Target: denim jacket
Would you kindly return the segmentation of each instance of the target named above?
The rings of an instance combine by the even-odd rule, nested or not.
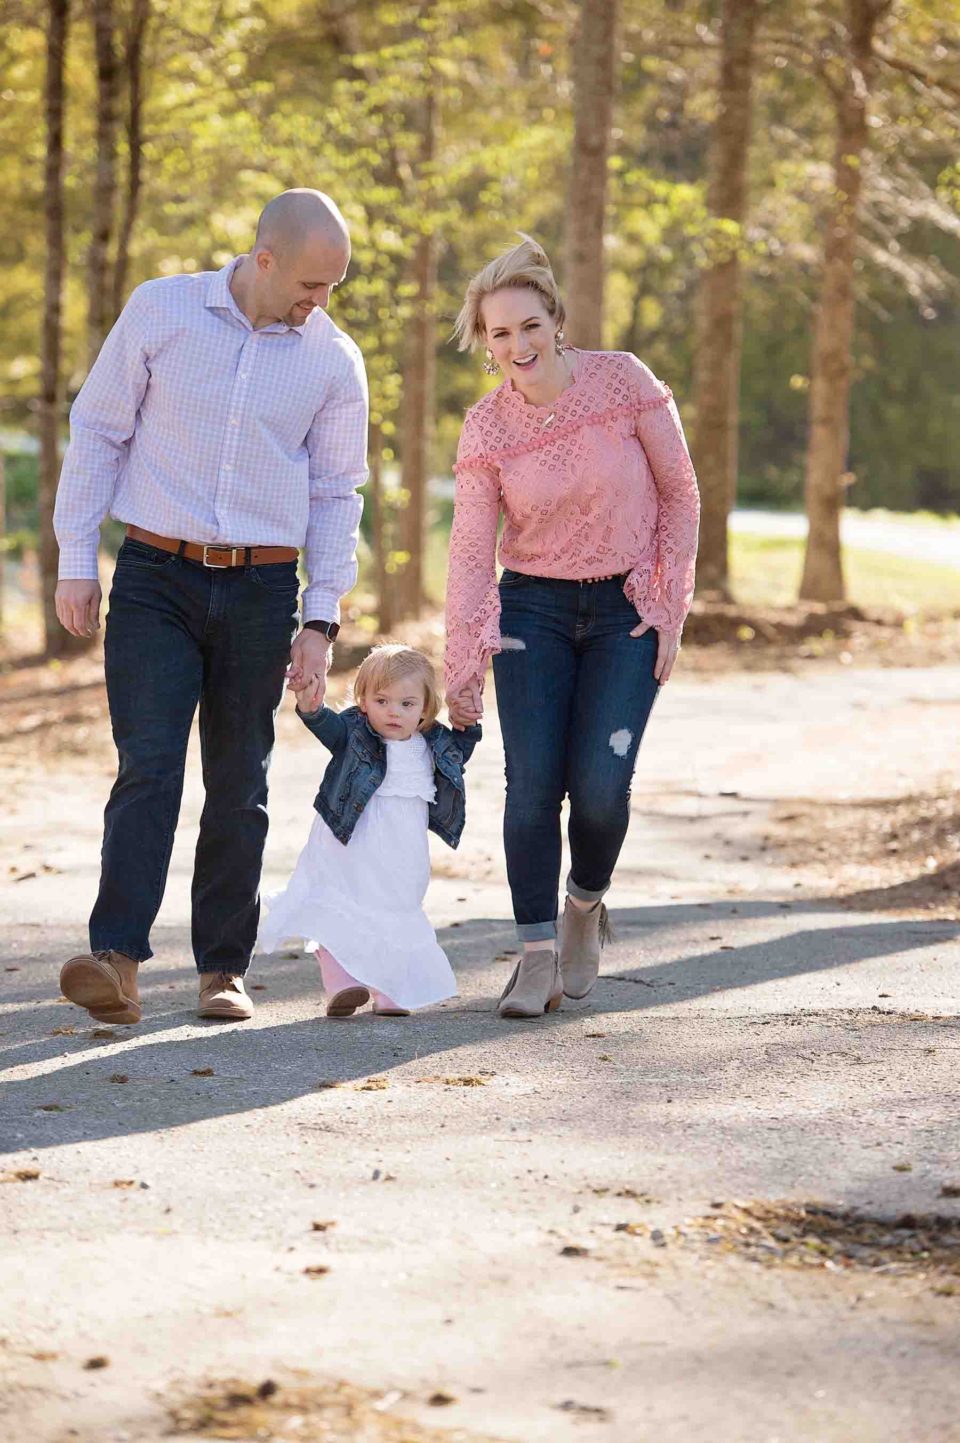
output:
[[[348,843],[360,814],[386,775],[387,756],[385,741],[372,727],[358,707],[352,706],[339,713],[325,706],[310,715],[297,711],[305,725],[333,753],[313,805],[340,843]],[[477,723],[458,733],[437,722],[422,734],[433,756],[436,798],[429,806],[429,828],[456,849],[465,825],[465,791],[463,769],[483,732]]]

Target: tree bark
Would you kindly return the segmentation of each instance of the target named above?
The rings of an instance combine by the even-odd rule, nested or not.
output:
[[[123,200],[123,210],[118,230],[117,247],[113,278],[111,321],[119,315],[126,298],[130,242],[138,211],[142,180],[143,126],[143,51],[151,10],[151,0],[135,0],[124,49],[124,68],[127,79],[127,99],[126,130],[128,155],[127,182]]]
[[[616,80],[618,0],[581,0],[579,25],[573,43],[574,113],[574,142],[567,211],[566,334],[572,344],[587,349],[598,349],[602,342],[604,282],[604,238],[607,192],[607,171]]]
[[[108,329],[114,289],[111,281],[109,252],[113,232],[117,182],[116,138],[120,74],[114,42],[113,0],[92,0],[97,76],[97,156],[93,193],[91,237],[88,255],[88,367],[95,361]]]
[[[406,501],[400,513],[398,530],[401,556],[396,558],[395,620],[419,615],[424,599],[423,565],[426,537],[427,490],[434,416],[436,332],[437,241],[433,234],[425,230],[417,239],[410,273],[416,290],[403,367],[403,398],[401,418],[401,479]],[[436,155],[437,105],[429,82],[422,106],[421,148],[419,166],[421,176],[428,178]]]
[[[68,635],[61,627],[56,617],[55,599],[58,565],[58,550],[53,528],[53,515],[59,471],[59,434],[63,397],[61,373],[61,311],[64,262],[63,167],[64,139],[64,76],[70,0],[48,0],[45,94],[46,136],[44,211],[46,245],[41,355],[41,386],[39,404],[40,465],[39,469],[40,559],[45,646],[48,656],[65,652]]]
[[[714,226],[707,265],[701,274],[698,297],[694,370],[695,458],[702,499],[697,587],[729,597],[728,518],[737,493],[738,441],[742,311],[741,239],[747,204],[747,167],[750,139],[755,41],[759,0],[722,0],[721,49],[717,115],[712,135],[709,159],[708,210],[712,222],[729,222],[728,226]]]
[[[805,490],[809,526],[799,598],[824,602],[844,600],[845,594],[840,538],[840,516],[846,480],[854,316],[854,270],[863,157],[868,143],[869,108],[876,30],[891,0],[846,0],[845,49],[842,72],[835,90],[836,126],[833,166],[833,191],[825,225],[821,286],[816,317],[812,357]]]

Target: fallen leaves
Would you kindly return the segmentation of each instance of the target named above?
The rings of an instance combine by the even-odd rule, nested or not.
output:
[[[312,1278],[316,1278],[327,1275],[331,1270],[330,1266],[325,1264],[314,1264],[303,1267],[303,1271],[304,1275]]]
[[[258,1385],[232,1378],[209,1383],[197,1393],[170,1405],[171,1434],[193,1438],[233,1439],[245,1443],[254,1438],[263,1440],[312,1439],[362,1439],[364,1443],[453,1443],[449,1428],[437,1429],[391,1411],[405,1396],[397,1389],[386,1394],[344,1382],[309,1383],[299,1378],[294,1381],[268,1379]],[[434,1408],[444,1408],[459,1401],[448,1388],[439,1388],[425,1400]],[[495,1443],[491,1438],[458,1428],[454,1436],[461,1443]]]
[[[110,1075],[109,1080],[110,1083],[119,1084],[124,1084],[129,1082],[129,1075],[118,1072]]]
[[[337,1225],[335,1220],[316,1220],[311,1223],[311,1231],[316,1232],[326,1232],[336,1227]]]
[[[133,1179],[113,1179],[110,1186],[115,1189],[131,1189],[136,1187],[136,1181]]]
[[[117,1034],[114,1030],[107,1028],[96,1028],[91,1031],[90,1035],[92,1039],[101,1040],[107,1040],[115,1038]]]
[[[386,1090],[389,1086],[387,1079],[382,1077],[370,1077],[365,1082],[356,1084],[355,1090],[363,1092]]]
[[[104,1355],[95,1355],[85,1360],[82,1366],[85,1370],[92,1371],[102,1370],[110,1366],[110,1360],[108,1356]]]
[[[192,1069],[191,1074],[192,1076],[201,1077],[207,1077],[214,1076],[216,1071],[211,1067],[205,1067]]]
[[[851,1209],[817,1203],[751,1201],[720,1203],[712,1216],[690,1219],[670,1233],[672,1240],[709,1246],[712,1252],[732,1253],[758,1263],[839,1271],[854,1270],[941,1281],[944,1276],[960,1278],[960,1218],[936,1214],[871,1215]]]
[[[52,1036],[71,1036],[76,1034],[76,1027],[67,1025],[68,1026],[59,1026],[53,1029],[50,1034]]]
[[[326,1090],[339,1088],[344,1085],[341,1080],[333,1079],[322,1079],[315,1083],[315,1090]]]
[[[581,1245],[568,1244],[560,1249],[560,1256],[574,1258],[582,1258],[590,1256],[590,1249]]]
[[[0,1181],[5,1182],[29,1182],[38,1180],[41,1176],[40,1170],[36,1168],[28,1167],[14,1170],[13,1172],[7,1173],[0,1177]]]
[[[478,1075],[427,1075],[416,1079],[417,1084],[428,1084],[441,1085],[449,1087],[460,1087],[469,1088],[486,1086],[486,1079]]]
[[[63,1106],[57,1103],[39,1104],[37,1110],[42,1112],[53,1113],[62,1112],[66,1110]]]

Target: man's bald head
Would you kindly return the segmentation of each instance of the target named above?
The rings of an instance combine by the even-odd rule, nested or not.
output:
[[[261,214],[251,255],[245,258],[239,280],[241,293],[250,284],[247,313],[256,316],[255,325],[275,317],[293,326],[303,326],[314,308],[326,309],[332,293],[345,277],[351,254],[349,231],[340,210],[328,196],[317,190],[301,188],[286,191],[270,201]]]
[[[259,217],[254,250],[268,249],[277,256],[288,260],[298,253],[306,243],[316,241],[335,249],[342,249],[348,259],[350,252],[349,231],[341,212],[332,199],[320,191],[306,188],[297,188],[283,192],[268,203]]]

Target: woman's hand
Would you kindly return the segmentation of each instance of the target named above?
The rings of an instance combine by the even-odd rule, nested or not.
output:
[[[671,632],[661,629],[658,633],[658,647],[654,675],[656,681],[663,687],[669,679],[680,648],[681,632]],[[631,637],[640,637],[652,628],[650,624],[642,623],[630,632]]]
[[[480,720],[483,714],[482,688],[479,682],[470,682],[455,695],[447,698],[448,715],[452,726],[458,730],[462,730]]]

